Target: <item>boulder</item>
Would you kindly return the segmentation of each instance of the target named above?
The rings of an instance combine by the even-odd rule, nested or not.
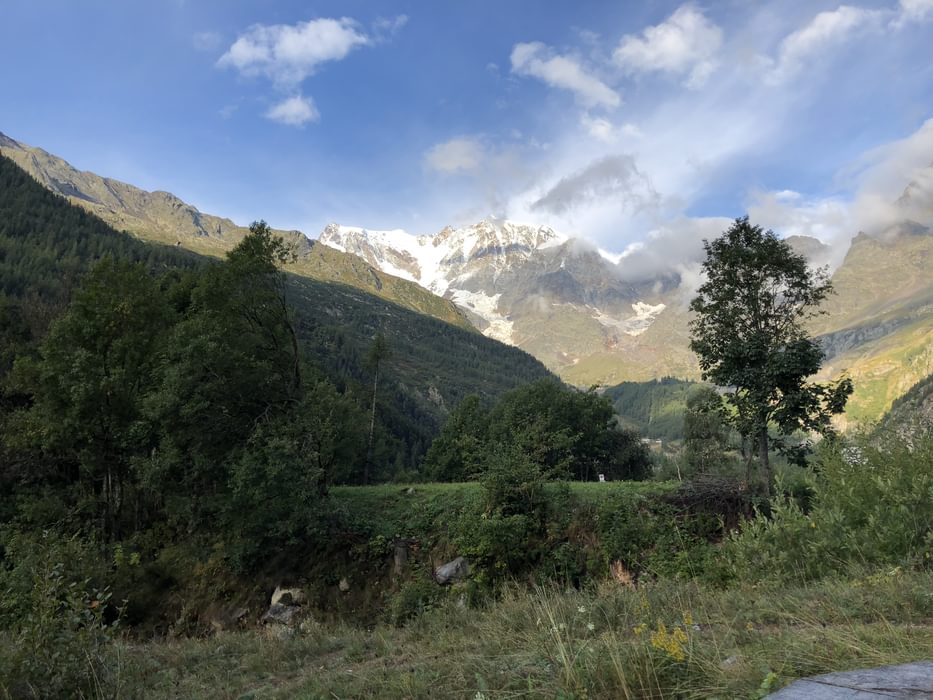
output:
[[[277,604],[288,605],[304,605],[307,601],[307,597],[304,591],[298,588],[284,588],[278,585],[274,590],[269,604],[273,606]]]
[[[769,696],[781,700],[845,700],[859,698],[933,698],[933,661],[919,661],[901,665],[832,673],[798,680],[781,690]]]
[[[300,611],[300,607],[295,605],[286,605],[281,603],[277,603],[270,606],[266,613],[262,616],[261,621],[264,624],[275,624],[287,626],[291,624]]]
[[[469,564],[467,560],[461,556],[437,568],[434,573],[435,581],[439,584],[444,585],[462,580],[469,575]]]
[[[347,578],[345,576],[339,580],[338,587],[340,591],[345,593],[350,590],[350,584]]]

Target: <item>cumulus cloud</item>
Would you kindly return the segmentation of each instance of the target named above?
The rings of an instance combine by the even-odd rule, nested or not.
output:
[[[828,50],[839,46],[859,31],[874,24],[883,14],[879,11],[843,5],[836,9],[819,13],[805,26],[789,35],[781,42],[777,60],[769,76],[769,83],[781,83],[793,77],[806,67],[809,61],[819,56]]]
[[[597,77],[585,69],[577,58],[570,56],[557,54],[540,42],[515,44],[511,54],[511,72],[517,75],[534,77],[553,87],[567,90],[573,93],[578,102],[589,107],[616,107],[621,104],[621,98],[618,93]]]
[[[344,59],[354,48],[369,44],[370,40],[361,30],[354,20],[347,18],[334,19],[322,18],[289,25],[253,25],[233,43],[218,61],[218,67],[233,67],[245,76],[265,76],[280,86],[295,86],[315,72],[322,63]]]
[[[307,123],[318,121],[320,115],[311,98],[307,98],[300,95],[295,95],[280,102],[269,109],[265,114],[266,118],[279,123],[291,126],[302,126]]]
[[[617,267],[618,273],[625,282],[637,283],[658,279],[676,278],[685,292],[691,292],[698,286],[700,278],[700,267],[705,257],[703,239],[710,240],[717,237],[732,223],[731,219],[717,217],[703,218],[684,218],[673,220],[650,232],[645,240],[629,246],[623,253]]]
[[[893,28],[899,29],[911,23],[919,23],[933,17],[933,0],[900,0],[898,12],[892,23]]]
[[[479,169],[483,161],[485,152],[483,144],[477,139],[469,137],[459,137],[435,145],[427,151],[424,157],[424,161],[428,168],[441,173],[471,172]]]
[[[612,200],[626,208],[636,211],[658,205],[659,197],[646,176],[639,170],[632,155],[623,154],[603,157],[591,163],[584,168],[560,180],[530,206],[532,211],[540,210],[559,215],[579,206],[591,203]]]
[[[704,16],[702,12],[689,3],[677,9],[669,18],[660,24],[645,28],[641,35],[625,35],[613,55],[614,60],[627,74],[662,72],[685,77],[685,84],[691,88],[700,88],[716,68],[716,57],[722,44],[723,34],[719,27]]]

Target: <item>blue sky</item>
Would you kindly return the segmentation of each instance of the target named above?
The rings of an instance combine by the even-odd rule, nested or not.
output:
[[[675,255],[680,240],[714,234],[725,218],[750,212],[763,226],[842,239],[885,219],[885,207],[933,155],[933,0],[894,0],[860,3],[729,0],[708,3],[508,1],[275,2],[264,0],[6,0],[0,22],[0,132],[68,159],[74,166],[150,189],[168,190],[204,210],[246,223],[262,217],[278,228],[299,228],[314,238],[327,221],[432,234],[448,223],[468,223],[490,215],[548,224],[614,252],[654,245]]]

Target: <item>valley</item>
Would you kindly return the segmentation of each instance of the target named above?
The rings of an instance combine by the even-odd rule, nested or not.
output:
[[[646,381],[667,376],[699,380],[699,368],[689,348],[689,301],[692,291],[677,275],[627,283],[626,256],[613,256],[550,228],[490,218],[469,226],[447,227],[434,235],[415,236],[399,229],[383,231],[329,224],[314,241],[297,231],[276,231],[291,245],[296,257],[288,269],[301,277],[347,285],[397,304],[527,351],[567,382],[577,386],[611,386],[626,381]],[[877,420],[898,396],[933,371],[929,348],[933,345],[933,283],[927,270],[933,255],[933,234],[928,224],[907,219],[927,211],[924,189],[909,183],[898,201],[906,219],[875,235],[857,234],[832,277],[836,293],[825,304],[826,313],[811,324],[828,354],[821,377],[837,378],[846,372],[856,380],[856,392],[842,426],[864,424]],[[203,213],[167,192],[151,193],[74,168],[61,159],[0,134],[0,150],[53,191],[136,237],[215,256],[230,250],[247,231],[232,221]],[[815,239],[797,235],[788,241],[818,266],[828,261],[829,248]]]

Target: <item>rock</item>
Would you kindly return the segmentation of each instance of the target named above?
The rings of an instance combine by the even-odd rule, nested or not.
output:
[[[442,585],[465,579],[469,574],[469,565],[467,560],[461,556],[437,568],[434,573],[435,582]]]
[[[769,697],[781,700],[839,700],[857,698],[910,698],[933,697],[933,661],[923,661],[901,665],[826,674],[796,681]]]
[[[275,624],[288,626],[300,611],[300,607],[292,605],[285,605],[281,603],[276,603],[270,607],[266,613],[262,616],[261,621],[264,624]]]
[[[350,584],[347,578],[343,577],[339,582],[338,587],[340,591],[345,593],[350,590]]]
[[[408,568],[409,554],[410,549],[417,548],[418,543],[416,539],[408,538],[397,538],[394,542],[394,553],[393,572],[395,576],[399,577],[403,575]]]
[[[298,588],[284,588],[278,585],[274,590],[269,604],[273,606],[277,604],[288,605],[304,605],[307,601],[307,597],[304,591]]]
[[[735,655],[731,655],[719,664],[720,668],[727,670],[732,668],[736,666],[740,661],[739,657]]]

